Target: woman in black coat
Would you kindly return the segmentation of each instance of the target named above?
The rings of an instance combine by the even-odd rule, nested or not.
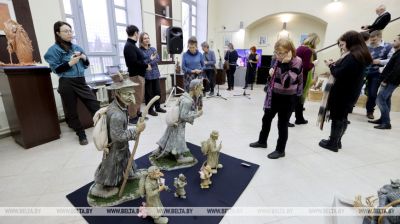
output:
[[[332,87],[329,95],[327,108],[330,112],[330,118],[332,121],[330,138],[327,140],[320,140],[319,145],[324,148],[336,152],[341,148],[341,139],[347,127],[347,116],[360,94],[357,87],[362,83],[364,77],[363,72],[366,66],[372,62],[371,56],[361,34],[355,31],[348,31],[339,38],[338,44],[342,52],[341,58],[335,62],[333,60],[325,61],[326,64],[330,69],[331,74],[335,77],[335,81]]]

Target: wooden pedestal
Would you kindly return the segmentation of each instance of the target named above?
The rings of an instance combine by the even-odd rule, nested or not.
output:
[[[60,138],[60,129],[55,101],[50,75],[50,68],[43,66],[16,66],[14,67],[0,67],[0,89],[11,133],[17,143],[27,149]]]

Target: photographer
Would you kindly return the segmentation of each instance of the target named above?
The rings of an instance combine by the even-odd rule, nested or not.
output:
[[[45,60],[49,63],[51,70],[60,77],[59,82],[58,90],[65,106],[65,118],[68,125],[70,127],[75,131],[79,138],[80,145],[87,145],[88,141],[84,130],[78,116],[77,107],[77,100],[80,99],[93,116],[100,107],[96,97],[87,84],[85,80],[84,71],[89,65],[89,61],[83,50],[80,46],[76,45],[71,42],[73,38],[72,26],[65,22],[59,21],[54,24],[55,44],[50,47],[44,56]]]

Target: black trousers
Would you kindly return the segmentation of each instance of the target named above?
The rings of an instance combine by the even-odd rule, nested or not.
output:
[[[295,109],[294,107],[296,121],[304,121],[305,119],[303,113],[304,104],[302,104],[302,100],[301,98],[303,97],[299,96],[297,97],[296,98]]]
[[[100,106],[99,102],[94,94],[87,84],[84,77],[70,78],[63,78],[63,77],[59,79],[59,83],[58,92],[59,92],[65,107],[65,118],[68,125],[70,127],[79,135],[84,134],[84,130],[78,116],[77,107],[77,103],[78,97],[87,108],[93,117]]]
[[[251,85],[254,83],[254,79],[256,74],[256,66],[252,67],[248,65],[247,69],[246,69],[245,86],[247,87],[248,84],[252,84]]]
[[[206,76],[209,81],[209,91],[212,93],[214,93],[215,81],[215,70],[213,69],[205,69],[204,72]],[[208,89],[205,90],[208,91]]]
[[[236,70],[236,65],[231,65],[230,64],[229,69],[227,72],[228,88],[233,88],[234,86],[234,74]]]
[[[145,82],[145,100],[146,106],[154,96],[159,95],[160,97],[160,81],[159,79],[155,79],[149,80],[151,79],[146,79]],[[160,102],[158,99],[153,105],[150,110],[154,110],[154,105],[155,107],[156,108],[160,108]]]
[[[264,115],[262,119],[262,128],[260,132],[258,142],[263,144],[267,143],[272,121],[276,114],[278,114],[278,132],[279,136],[277,142],[276,149],[274,149],[282,154],[285,150],[286,144],[288,137],[288,123],[296,97],[295,95],[284,95],[273,93],[272,98],[271,104],[271,108],[264,110]]]

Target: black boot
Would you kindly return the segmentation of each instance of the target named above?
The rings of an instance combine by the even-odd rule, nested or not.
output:
[[[80,130],[76,132],[77,135],[79,139],[79,144],[82,145],[87,145],[88,143],[88,141],[84,130]]]
[[[331,131],[331,132],[330,136],[328,140],[322,140],[319,142],[319,146],[334,152],[338,152],[340,139],[342,135],[344,126],[344,122],[340,120],[332,120]]]
[[[343,121],[343,129],[341,134],[339,138],[338,145],[339,149],[343,148],[342,147],[342,145],[341,141],[342,137],[347,129],[347,127],[349,123],[349,122],[347,119]]]

